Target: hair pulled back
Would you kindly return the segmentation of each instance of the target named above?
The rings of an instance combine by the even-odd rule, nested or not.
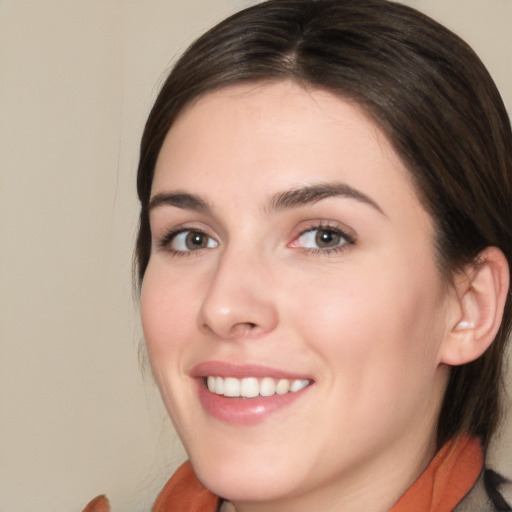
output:
[[[410,172],[419,198],[434,220],[438,267],[448,285],[455,271],[476,260],[484,247],[495,246],[501,249],[512,268],[512,136],[508,116],[496,87],[480,60],[465,42],[442,26],[414,9],[386,0],[271,0],[237,13],[214,27],[193,43],[176,64],[163,86],[151,111],[142,137],[137,185],[141,207],[139,231],[136,246],[136,259],[139,284],[143,279],[151,249],[148,206],[156,161],[167,133],[182,110],[206,94],[226,86],[248,82],[291,80],[305,87],[327,90],[359,105],[384,132]],[[512,321],[512,303],[509,289],[502,325],[491,347],[476,361],[452,369],[438,425],[438,445],[461,432],[479,435],[485,446],[498,421],[503,352]]]

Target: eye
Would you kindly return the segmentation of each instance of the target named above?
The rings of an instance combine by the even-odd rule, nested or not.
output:
[[[298,238],[290,245],[293,247],[297,247],[308,250],[320,252],[327,252],[338,251],[346,245],[355,243],[354,242],[353,238],[337,228],[325,226],[326,227],[317,226],[302,232]]]
[[[204,249],[217,248],[219,243],[202,231],[189,229],[184,229],[179,231],[170,233],[160,242],[160,246],[169,250],[174,253],[185,253]]]

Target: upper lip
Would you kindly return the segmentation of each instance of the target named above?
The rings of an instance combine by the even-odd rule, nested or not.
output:
[[[221,361],[206,361],[198,364],[191,369],[190,376],[196,378],[209,376],[242,378],[247,377],[257,377],[255,378],[271,377],[277,379],[286,379],[293,380],[298,379],[313,380],[309,375],[293,372],[264,365],[254,364],[237,364]]]

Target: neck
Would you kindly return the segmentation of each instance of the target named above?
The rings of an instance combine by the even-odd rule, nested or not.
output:
[[[346,512],[388,512],[399,498],[413,483],[425,469],[435,454],[435,446],[432,438],[422,445],[413,440],[398,453],[397,447],[388,447],[376,461],[375,457],[370,463],[362,463],[356,468],[351,468],[350,475],[339,475],[329,484],[320,489],[308,490],[306,482],[302,494],[274,501],[254,502],[223,502],[219,512],[309,512],[313,510],[322,510],[322,512],[338,512],[342,510]]]

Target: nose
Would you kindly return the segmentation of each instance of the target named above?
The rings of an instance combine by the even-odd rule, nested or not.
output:
[[[278,314],[272,291],[272,275],[262,262],[258,262],[246,253],[228,249],[220,256],[216,266],[212,271],[210,283],[201,305],[198,319],[201,330],[221,339],[231,339],[251,337],[256,337],[273,330],[278,322]]]

